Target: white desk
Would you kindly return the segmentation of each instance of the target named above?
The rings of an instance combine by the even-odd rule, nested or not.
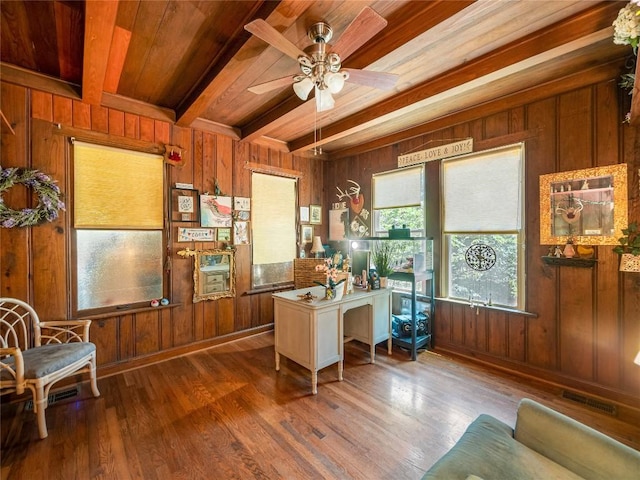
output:
[[[375,344],[387,340],[388,354],[392,353],[391,318],[391,289],[384,289],[369,291],[356,291],[338,300],[324,300],[324,287],[318,286],[273,294],[274,305],[275,355],[276,371],[280,370],[280,355],[285,356],[311,371],[313,394],[317,394],[317,372],[327,366],[338,363],[338,380],[343,381],[344,336],[364,342],[370,346],[370,362],[375,363]],[[309,292],[318,297],[311,302],[303,301],[297,296]],[[369,308],[353,310],[365,306]]]

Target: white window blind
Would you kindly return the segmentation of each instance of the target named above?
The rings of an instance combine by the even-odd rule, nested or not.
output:
[[[296,256],[296,180],[291,178],[262,174],[253,172],[252,177],[252,188],[253,256],[252,263],[256,265],[291,262]]]
[[[522,219],[522,145],[517,145],[489,152],[483,152],[481,156],[475,155],[443,162],[444,218],[444,230],[448,232],[462,232],[513,231],[521,229]]]
[[[401,169],[374,175],[372,176],[373,199],[373,210],[382,209],[404,207],[421,205],[423,200],[424,184],[423,166]]]

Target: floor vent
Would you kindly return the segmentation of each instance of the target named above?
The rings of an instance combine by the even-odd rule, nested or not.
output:
[[[62,400],[76,396],[78,393],[78,388],[74,386],[74,388],[67,390],[54,393],[48,396],[48,407],[55,403]],[[33,410],[33,400],[31,399],[26,402],[25,406],[25,410]]]
[[[617,410],[615,405],[608,403],[573,392],[564,390],[562,394],[563,398],[567,399],[586,406],[608,414],[613,416],[617,416]]]

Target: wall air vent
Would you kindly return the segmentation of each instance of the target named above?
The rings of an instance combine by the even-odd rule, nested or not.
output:
[[[617,416],[617,410],[615,405],[574,392],[564,390],[562,394],[562,398],[567,399],[580,404],[584,405],[588,407],[608,414],[613,416]]]
[[[48,397],[48,406],[50,406],[58,401],[59,401],[76,396],[78,393],[78,388],[74,386],[74,388],[50,394]],[[25,410],[33,410],[33,400],[31,399],[26,402],[25,406]]]

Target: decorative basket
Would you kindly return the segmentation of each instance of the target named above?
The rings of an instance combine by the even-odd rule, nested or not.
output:
[[[324,258],[296,258],[294,261],[294,283],[295,289],[305,288],[318,285],[314,281],[322,283],[326,283],[326,275],[324,272],[315,270],[316,266],[326,263]]]

